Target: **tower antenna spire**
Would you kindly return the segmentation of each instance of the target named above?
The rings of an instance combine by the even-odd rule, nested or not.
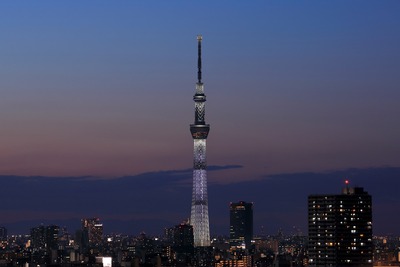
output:
[[[201,49],[202,35],[198,35],[197,37],[198,43],[198,83],[201,83],[202,78],[202,74],[201,70],[202,66],[201,55]]]

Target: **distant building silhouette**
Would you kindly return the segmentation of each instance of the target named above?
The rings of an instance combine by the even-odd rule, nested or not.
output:
[[[7,229],[4,227],[0,227],[0,240],[6,240],[7,238]]]
[[[251,245],[251,242],[253,238],[253,203],[248,203],[241,201],[237,203],[230,203],[230,247],[240,247],[244,249],[250,249]]]
[[[372,238],[372,206],[371,196],[361,188],[349,188],[346,180],[346,186],[343,190],[342,194],[336,195],[309,195],[308,200],[309,258],[309,266],[372,266],[373,249]]]

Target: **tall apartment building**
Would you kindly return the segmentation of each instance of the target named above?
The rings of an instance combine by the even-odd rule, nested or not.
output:
[[[342,194],[334,195],[310,195],[308,198],[308,219],[309,241],[309,266],[355,266],[359,267],[368,266],[372,266],[373,249],[372,236],[372,203],[371,196],[361,187],[350,188],[347,181],[346,181],[346,186],[343,190]]]

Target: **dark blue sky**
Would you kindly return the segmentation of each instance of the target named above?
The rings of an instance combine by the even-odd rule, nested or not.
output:
[[[192,100],[196,78],[196,34],[203,34],[203,79],[207,96],[206,121],[211,124],[207,153],[209,166],[239,165],[243,167],[210,172],[210,183],[220,186],[259,181],[264,177],[284,173],[321,173],[352,168],[365,169],[384,166],[400,167],[400,127],[399,123],[400,45],[400,3],[396,1],[336,1],[328,2],[204,1],[200,2],[168,1],[135,2],[85,1],[2,1],[0,7],[0,175],[67,177],[93,176],[105,179],[187,169],[192,165],[192,142],[188,125],[194,121]],[[64,217],[68,206],[65,202],[59,208]],[[17,212],[6,217],[10,219],[22,216]],[[71,210],[70,217],[84,216]],[[230,195],[225,201],[235,201],[235,195]],[[49,213],[43,213],[40,218],[46,219]],[[266,194],[262,201],[271,202]],[[306,179],[303,188],[310,187]]]

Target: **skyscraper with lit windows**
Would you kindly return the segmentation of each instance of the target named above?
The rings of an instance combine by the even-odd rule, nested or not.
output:
[[[253,238],[253,203],[247,203],[243,201],[240,201],[236,203],[230,203],[230,247],[239,247],[247,249],[250,249],[251,245],[251,242]]]
[[[51,225],[47,226],[42,225],[37,227],[31,228],[30,235],[31,233],[31,244],[34,249],[39,249],[37,250],[46,249],[57,249],[58,242],[59,228],[59,227],[55,225]]]
[[[367,266],[372,266],[373,249],[372,238],[372,203],[371,196],[362,188],[356,187],[351,189],[348,185],[348,181],[346,181],[346,186],[343,190],[342,194],[336,195],[310,195],[308,198],[308,219],[309,241],[309,266],[356,266],[360,267]]]
[[[101,223],[99,218],[86,218],[88,219],[83,219],[81,220],[82,224],[82,229],[85,241],[83,242],[92,246],[98,246],[102,244],[103,234],[103,224]]]

